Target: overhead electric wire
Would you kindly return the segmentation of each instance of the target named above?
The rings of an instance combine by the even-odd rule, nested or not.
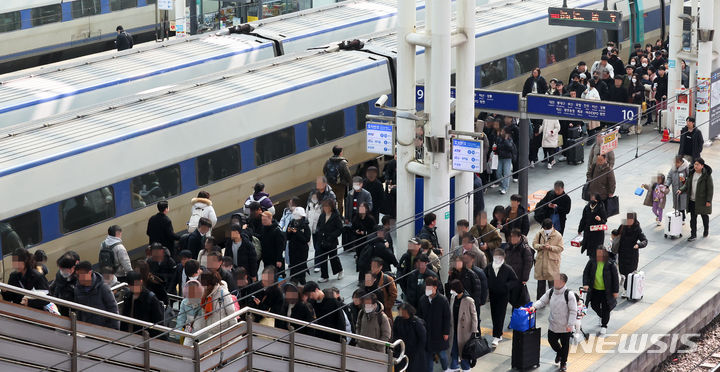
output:
[[[482,191],[486,189],[492,185],[521,172],[530,169],[529,165],[525,167],[514,171],[510,174],[450,199],[437,205],[430,207],[407,218],[401,221],[397,221],[395,226],[391,228],[388,232],[389,233],[411,223],[414,223],[428,213],[437,211],[464,199],[469,199],[470,196]],[[107,357],[86,368],[89,368],[134,349],[140,347],[150,340],[154,340],[169,334],[169,331],[165,331],[147,340],[129,347],[129,348],[109,357]],[[144,331],[152,328],[152,326],[148,326],[139,329],[133,332],[84,352],[78,355],[84,356],[105,346],[114,344],[136,333]],[[642,115],[641,114],[631,120],[626,120],[610,126],[602,132],[606,132],[622,125],[627,124],[633,121],[637,121],[637,126],[643,125],[640,122]],[[322,260],[319,264],[323,264],[333,258],[339,257],[343,253],[350,252],[360,247],[359,245],[346,250],[344,249],[342,253],[337,253]],[[581,140],[561,151],[566,151],[575,146],[583,146],[586,142],[590,140],[591,136],[586,136]],[[676,100],[678,95],[672,97],[657,103],[653,106],[647,108],[647,112],[663,104]],[[261,288],[245,296],[238,298],[236,303],[252,297],[256,294],[263,292],[266,288]],[[289,272],[289,270],[314,261],[314,259],[309,259],[283,271],[284,272]],[[342,247],[364,241],[366,237],[363,237],[339,246]],[[617,167],[613,168],[613,170],[625,165],[633,160],[638,159],[637,154],[636,157]],[[395,280],[400,279],[413,273],[417,269],[414,269]],[[438,259],[449,255],[454,249],[450,249],[448,253],[441,254]],[[593,181],[590,180],[572,190],[572,192],[584,186],[584,184]],[[159,326],[168,321],[165,318],[163,321],[154,323]],[[59,363],[45,368],[44,370],[48,370],[64,362]],[[283,279],[275,282],[271,285],[276,285],[281,283],[287,279]],[[284,336],[275,340],[266,346],[267,346],[289,335],[289,333]],[[666,143],[661,143],[660,145],[647,152],[653,151]],[[389,282],[384,285],[374,290],[377,290],[389,285]],[[170,320],[176,319],[180,314],[170,318]],[[304,325],[293,332],[306,327],[306,325]],[[323,317],[314,320],[310,323],[314,323]],[[709,123],[709,122],[698,125],[698,127]],[[353,281],[349,284],[356,284]],[[556,200],[557,198],[550,201],[551,202]],[[349,307],[349,304],[344,305]]]

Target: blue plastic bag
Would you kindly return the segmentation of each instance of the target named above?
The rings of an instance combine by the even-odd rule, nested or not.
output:
[[[528,303],[528,304],[522,307],[518,308],[512,310],[511,318],[509,328],[521,332],[525,332],[536,327],[536,312],[529,312],[528,310],[532,305],[532,303]]]
[[[645,190],[643,187],[640,187],[636,188],[636,189],[634,193],[638,196],[642,196]]]

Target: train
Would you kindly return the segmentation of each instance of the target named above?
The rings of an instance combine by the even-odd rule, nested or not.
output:
[[[230,28],[211,34],[196,35],[160,43],[147,43],[122,52],[111,51],[11,73],[0,75],[0,126],[8,126],[29,121],[155,89],[168,88],[193,78],[217,71],[223,71],[260,61],[298,52],[335,41],[392,29],[395,25],[396,13],[396,0],[352,0],[328,6],[249,23],[244,33],[230,33]],[[417,17],[424,16],[424,3],[417,2]]]
[[[190,214],[190,201],[200,189],[210,192],[218,216],[226,216],[240,209],[257,181],[263,181],[276,204],[293,195],[306,196],[335,144],[342,145],[351,164],[363,163],[376,155],[366,153],[364,135],[365,115],[378,113],[372,102],[383,95],[393,96],[396,66],[394,32],[359,38],[366,41],[361,50],[338,50],[325,46],[202,77],[167,91],[152,92],[123,99],[108,107],[83,109],[0,130],[0,196],[0,247],[4,258],[17,246],[46,250],[50,266],[63,252],[72,249],[93,262],[109,225],[122,225],[124,244],[138,256],[147,244],[146,223],[156,211],[153,199],[143,200],[149,188],[159,187],[170,204],[169,215],[177,232],[184,230]],[[476,87],[518,91],[533,67],[540,66],[545,76],[565,76],[579,60],[596,61],[606,41],[605,31],[548,26],[545,10],[552,2],[548,0],[534,0],[479,7],[476,11]],[[662,20],[658,2],[645,1],[645,38],[657,38]],[[569,6],[602,7],[602,1],[569,0]],[[86,216],[81,224],[67,219],[77,215],[79,210]],[[9,270],[8,260],[3,260],[4,270]],[[420,49],[417,59],[424,59]]]

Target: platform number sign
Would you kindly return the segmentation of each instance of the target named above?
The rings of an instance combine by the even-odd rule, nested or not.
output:
[[[483,172],[483,143],[479,141],[452,139],[452,169],[461,171],[476,172]]]
[[[366,151],[369,153],[387,155],[393,155],[394,148],[393,129],[393,125],[385,124],[367,123],[366,128]]]

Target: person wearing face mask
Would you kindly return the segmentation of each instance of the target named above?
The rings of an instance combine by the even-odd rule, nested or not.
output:
[[[618,246],[618,269],[621,275],[627,278],[629,274],[637,270],[639,262],[639,249],[645,248],[648,243],[647,239],[642,230],[636,214],[631,212],[626,215],[625,223],[618,228],[620,234]],[[623,284],[627,291],[627,279]]]
[[[531,307],[531,312],[546,306],[550,306],[549,322],[548,341],[553,349],[556,353],[555,363],[559,363],[561,372],[567,371],[567,361],[570,345],[570,339],[577,314],[577,298],[575,294],[565,287],[568,279],[566,275],[562,273],[556,273],[554,283],[554,288],[548,292]]]
[[[410,304],[405,302],[398,307],[398,314],[393,323],[392,340],[393,342],[399,339],[403,340],[405,345],[405,352],[408,358],[407,371],[425,371],[427,367],[425,352],[426,340],[426,330],[425,323],[420,317],[416,316],[416,309]],[[399,364],[398,368],[404,367]]]
[[[287,283],[283,289],[285,300],[280,312],[280,315],[286,316],[303,322],[312,322],[315,318],[314,312],[311,306],[305,301],[302,298],[297,287],[291,283]],[[300,333],[312,336],[314,335],[314,329],[309,327],[301,327],[305,324],[299,323],[290,323],[279,320],[275,322],[275,327],[281,329],[288,329],[290,325]]]
[[[352,232],[350,240],[343,240],[344,246],[344,250],[349,251],[354,250],[357,266],[357,270],[361,273],[360,264],[360,258],[362,257],[365,246],[372,238],[372,234],[375,230],[377,225],[376,221],[370,213],[370,208],[368,204],[363,202],[358,206],[357,211],[353,216],[350,228]],[[361,280],[361,274],[358,279]]]
[[[589,203],[584,207],[578,229],[578,235],[583,235],[581,253],[587,251],[587,256],[594,260],[595,248],[604,244],[605,232],[601,226],[607,223],[607,215],[604,204],[601,201],[600,195],[591,193]]]
[[[427,289],[426,283],[429,278],[436,278],[439,282],[439,277],[437,273],[430,268],[430,260],[428,256],[424,254],[420,254],[416,260],[416,269],[410,273],[406,279],[406,286],[404,290],[404,299],[409,302],[414,306],[419,306],[421,298]],[[441,285],[440,292],[444,291],[443,290]]]
[[[78,278],[75,290],[75,301],[79,304],[116,314],[118,314],[118,306],[111,290],[103,281],[102,275],[100,273],[93,271],[92,266],[89,261],[82,261],[75,266],[75,272]],[[119,321],[90,313],[81,311],[78,314],[77,320],[97,325],[115,329],[119,329]]]
[[[631,83],[629,89],[631,103],[641,105],[646,101],[645,96],[645,88],[638,74],[635,73],[631,75]]]
[[[588,293],[589,304],[601,319],[601,323],[600,336],[605,336],[607,331],[607,327],[610,317],[610,312],[616,307],[619,290],[618,270],[614,263],[608,260],[608,253],[603,247],[599,247],[596,251],[596,260],[589,260],[583,272],[583,287]]]
[[[375,293],[368,293],[362,299],[363,307],[361,312],[359,312],[356,327],[356,333],[360,335],[384,341],[389,341],[391,337],[391,326],[388,318],[384,311],[382,302],[378,300]],[[383,345],[357,340],[357,346],[366,349],[381,352],[386,351]]]
[[[366,214],[369,214],[373,207],[372,197],[369,191],[365,190],[363,187],[363,178],[355,176],[352,180],[352,189],[347,194],[345,201],[345,205],[344,216],[347,224],[353,221],[354,216],[359,213],[359,208],[361,204],[366,204],[367,208]]]
[[[64,253],[57,261],[58,271],[54,280],[49,290],[49,295],[58,298],[69,301],[75,301],[75,289],[77,282],[77,277],[75,274],[75,266],[78,262],[71,253]],[[58,305],[58,309],[61,315],[65,316],[69,316],[69,308]]]
[[[418,316],[422,318],[426,325],[427,336],[426,351],[426,371],[434,371],[434,355],[437,354],[441,365],[442,370],[448,371],[449,365],[449,360],[447,351],[450,347],[451,316],[449,304],[446,297],[440,293],[441,285],[440,281],[435,277],[430,277],[425,280],[425,287],[424,294],[419,302],[418,308]]]
[[[498,247],[493,253],[493,258],[492,265],[488,265],[485,269],[485,273],[487,278],[493,328],[492,335],[493,335],[492,346],[495,348],[502,339],[505,318],[509,301],[509,287],[517,285],[518,279],[515,273],[511,267],[504,263],[505,257],[505,251]]]
[[[537,233],[533,242],[533,248],[537,251],[535,267],[535,279],[538,280],[537,291],[537,298],[539,298],[546,292],[546,280],[549,287],[552,287],[555,275],[558,274],[561,262],[561,254],[564,250],[563,243],[563,238],[561,234],[555,230],[551,219],[545,219],[542,224],[542,230]]]
[[[201,305],[202,297],[204,289],[198,280],[194,279],[189,279],[184,286],[184,291],[185,295],[180,304],[178,314],[176,321],[175,329],[182,330],[191,333],[201,329],[206,326],[203,307]],[[183,338],[181,343],[186,346],[192,346],[192,339],[188,338]]]
[[[450,307],[452,315],[452,325],[450,331],[450,337],[452,346],[450,354],[451,360],[449,369],[457,371],[459,366],[463,372],[470,372],[470,360],[465,359],[461,359],[462,352],[465,345],[472,335],[479,331],[478,316],[477,317],[475,302],[466,290],[461,281],[456,279],[450,282]]]
[[[448,278],[448,283],[445,289],[445,293],[451,293],[452,287],[451,283],[455,280],[459,280],[463,287],[468,293],[469,296],[474,300],[474,304],[478,304],[482,302],[483,298],[482,297],[484,293],[482,286],[483,285],[480,279],[472,269],[466,267],[461,256],[460,256],[451,261],[451,269]],[[477,307],[475,312],[477,316]]]
[[[307,199],[306,213],[311,232],[313,239],[313,246],[315,261],[314,273],[320,272],[320,268],[318,256],[321,252],[319,249],[319,243],[314,239],[320,217],[323,212],[322,208],[322,204],[324,201],[329,199],[335,203],[336,197],[330,186],[325,176],[317,176],[315,188],[311,191]]]
[[[311,237],[311,230],[309,226],[304,208],[300,207],[295,207],[292,213],[292,220],[288,223],[286,235],[288,243],[289,251],[290,280],[296,283],[305,284],[305,279],[307,268],[307,263],[309,248],[309,244]]]
[[[278,224],[283,232],[287,234],[287,229],[289,224],[292,219],[292,213],[296,206],[300,204],[299,200],[295,195],[288,200],[286,209],[285,207],[283,212]],[[285,252],[286,266],[289,265],[289,242],[286,242]]]

